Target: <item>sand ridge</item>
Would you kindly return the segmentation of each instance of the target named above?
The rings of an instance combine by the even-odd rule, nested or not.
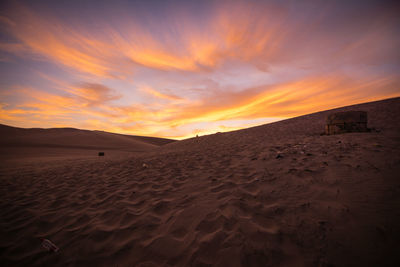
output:
[[[175,141],[170,139],[159,138],[127,135],[111,133],[100,131],[93,131],[70,128],[58,128],[44,129],[36,128],[28,129],[12,127],[4,125],[0,125],[0,143],[2,146],[13,147],[53,147],[64,148],[87,149],[113,149],[137,151],[145,151],[158,146]]]
[[[107,156],[111,156],[111,158],[126,157],[130,155],[153,150],[164,144],[170,143],[176,141],[171,139],[127,135],[96,131],[83,130],[71,128],[60,128],[42,129],[38,128],[28,129],[12,127],[4,125],[0,125],[0,164],[10,165],[9,162],[19,162],[23,164],[44,161],[53,161],[76,160],[92,158],[100,152],[105,152]]]
[[[400,114],[400,98],[339,109],[361,109],[369,112],[369,127],[376,128],[369,133],[357,133],[329,136],[320,135],[328,111],[243,130],[189,139],[139,153],[63,160],[51,164],[46,160],[17,162],[0,168],[0,260],[7,265],[52,266],[56,265],[69,266],[276,266],[395,266],[400,237],[400,183],[398,179],[400,168],[400,127],[396,120]],[[47,237],[60,247],[60,252],[51,255],[40,247],[39,237]]]

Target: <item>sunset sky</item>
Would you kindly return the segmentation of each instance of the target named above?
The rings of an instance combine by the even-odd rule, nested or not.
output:
[[[30,128],[71,127],[140,135],[180,138],[238,129],[341,106],[400,96],[400,10],[395,1],[140,1],[80,1],[2,1],[0,5],[0,123],[13,126]]]

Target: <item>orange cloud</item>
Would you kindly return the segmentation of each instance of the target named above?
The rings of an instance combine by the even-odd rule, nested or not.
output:
[[[10,12],[10,17],[5,19],[9,20],[7,31],[17,39],[20,43],[12,44],[16,47],[23,45],[24,49],[45,57],[52,60],[57,63],[70,67],[79,71],[85,72],[101,76],[109,74],[111,70],[106,61],[107,51],[104,44],[95,40],[90,39],[79,33],[69,28],[60,21],[49,16],[45,17],[32,11],[27,8],[16,4]],[[22,49],[17,50],[22,51]]]
[[[395,56],[398,41],[393,37],[396,33],[386,20],[379,18],[379,23],[373,23],[366,36],[350,24],[348,32],[342,27],[339,32],[342,36],[332,36],[317,27],[323,19],[327,9],[308,20],[295,20],[291,17],[290,8],[281,4],[263,4],[258,2],[240,1],[221,1],[210,6],[212,10],[200,26],[197,20],[183,12],[172,10],[170,15],[163,20],[163,24],[159,26],[161,33],[152,31],[133,15],[120,18],[122,26],[118,28],[104,21],[97,22],[102,31],[95,31],[85,24],[74,27],[51,14],[35,11],[21,5],[11,5],[6,16],[0,16],[0,22],[9,34],[15,38],[18,42],[0,44],[1,50],[19,54],[29,51],[77,71],[101,77],[116,78],[124,78],[132,74],[135,68],[139,66],[164,70],[181,70],[194,72],[214,70],[230,60],[237,60],[253,64],[263,70],[268,70],[268,65],[277,62],[318,60],[330,51],[332,62],[336,58],[343,60],[365,57],[375,59],[377,58],[367,54],[382,55],[386,58]],[[348,34],[356,37],[347,38]],[[362,52],[356,50],[361,48]]]
[[[142,85],[141,90],[157,98],[169,100],[174,101],[184,100],[182,98],[173,94],[163,93],[156,90],[148,86],[143,86]]]
[[[106,103],[110,101],[119,99],[121,96],[116,94],[113,90],[105,86],[100,84],[90,83],[84,83],[77,87],[71,87],[66,90],[82,100],[82,102],[86,102],[86,106],[93,106]]]
[[[237,93],[227,92],[223,93],[219,93],[203,100],[201,104],[188,106],[180,109],[176,115],[166,117],[164,121],[169,125],[177,126],[204,121],[217,121],[233,119],[251,119],[267,117],[280,117],[284,118],[297,116],[321,110],[368,101],[392,97],[400,95],[397,88],[400,86],[400,80],[396,77],[390,77],[360,81],[353,80],[345,76],[331,75],[332,76],[312,77],[302,80],[270,86],[265,86],[257,88],[253,88]],[[381,88],[381,94],[378,98],[372,94],[368,94],[368,90],[372,92],[377,88]],[[214,104],[216,99],[218,105]]]
[[[230,58],[244,60],[252,60],[258,56],[273,53],[281,39],[282,34],[277,34],[279,28],[275,27],[281,18],[276,15],[276,11],[263,9],[255,13],[256,7],[249,8],[248,4],[242,3],[231,7],[223,6],[218,7],[215,15],[209,19],[211,27],[204,29],[196,25],[197,22],[185,17],[174,23],[176,36],[164,37],[162,41],[159,36],[147,31],[134,20],[126,21],[126,30],[123,35],[116,29],[108,25],[103,25],[103,34],[93,33],[83,27],[75,28],[69,26],[64,22],[48,14],[40,14],[21,5],[16,5],[9,11],[9,17],[3,17],[1,21],[6,27],[7,31],[17,39],[20,43],[4,44],[0,45],[0,49],[18,54],[30,51],[53,61],[59,64],[67,66],[77,71],[103,77],[123,77],[134,68],[134,64],[157,69],[170,70],[201,71],[216,67],[224,60]]]

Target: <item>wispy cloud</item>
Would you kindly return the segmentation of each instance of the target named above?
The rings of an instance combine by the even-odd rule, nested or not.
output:
[[[118,29],[102,21],[98,22],[102,32],[94,32],[84,27],[74,28],[50,14],[32,10],[22,5],[15,5],[7,17],[2,17],[3,24],[8,32],[16,39],[17,43],[2,44],[5,50],[19,54],[29,51],[41,55],[45,58],[78,71],[102,77],[122,77],[132,71],[137,65],[164,70],[209,71],[219,66],[224,62],[231,59],[246,61],[253,61],[259,66],[266,66],[260,60],[274,60],[282,58],[276,55],[283,48],[281,44],[288,32],[281,29],[287,26],[286,13],[284,9],[271,6],[256,6],[244,2],[233,5],[224,4],[214,5],[215,10],[202,22],[206,27],[199,27],[198,22],[187,16],[175,17],[173,13],[165,19],[170,24],[160,25],[161,33],[152,32],[142,26],[142,22],[135,20],[134,15],[130,18],[122,18],[124,25],[122,29]]]
[[[116,94],[114,90],[111,89],[106,86],[100,84],[90,83],[83,83],[81,85],[67,89],[67,91],[76,96],[80,101],[86,103],[85,106],[94,106],[107,104],[109,102],[121,98],[121,96]]]
[[[150,87],[146,86],[141,86],[143,87],[140,87],[142,91],[156,98],[169,100],[174,101],[184,100],[182,98],[174,94],[170,93],[163,93],[156,90]]]

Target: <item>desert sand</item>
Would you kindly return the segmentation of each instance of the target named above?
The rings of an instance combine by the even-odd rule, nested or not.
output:
[[[400,97],[321,112],[247,129],[172,142],[165,139],[133,137],[108,133],[73,129],[22,129],[0,126],[0,265],[5,266],[399,266],[400,244]],[[334,111],[359,110],[367,111],[369,132],[323,136],[326,117]],[[50,253],[41,246],[40,238],[47,238],[60,248],[58,253]],[[105,157],[97,157],[98,151],[105,151]]]

